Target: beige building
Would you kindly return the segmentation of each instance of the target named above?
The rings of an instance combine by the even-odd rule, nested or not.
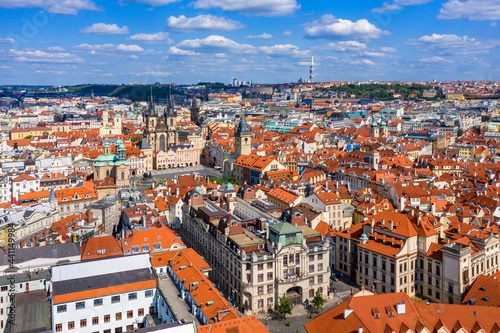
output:
[[[196,205],[183,207],[183,241],[201,254],[214,269],[211,273],[211,278],[236,306],[246,314],[256,313],[262,310],[274,309],[279,299],[284,295],[294,304],[302,303],[313,298],[317,290],[326,298],[329,284],[329,244],[318,232],[303,224],[295,226],[287,222],[274,222],[267,227],[258,219],[253,220],[253,228],[244,228],[240,220],[234,216],[223,211],[206,201],[199,201]]]
[[[27,127],[23,128],[17,127],[10,130],[10,140],[20,140],[26,138],[24,137],[33,136],[38,136],[49,135],[53,132],[52,131],[49,127]]]
[[[102,124],[99,130],[99,133],[101,137],[110,137],[120,135],[122,134],[122,119],[120,114],[116,114],[116,115],[113,120],[113,122],[111,122],[109,118],[109,114],[107,105],[105,105],[103,112],[102,120]]]
[[[337,233],[336,238],[336,258],[335,269],[351,276],[359,285],[378,293],[405,292],[411,297],[418,297],[434,301],[459,304],[466,289],[479,274],[489,275],[499,270],[500,266],[498,262],[500,254],[498,236],[485,231],[477,230],[467,236],[452,240],[444,246],[438,243],[439,227],[434,225],[420,215],[414,216],[393,212],[384,211],[374,216],[368,217],[368,221]]]
[[[189,143],[186,143],[172,147],[171,147],[166,151],[161,151],[154,154],[154,169],[164,169],[177,168],[196,165],[200,165],[200,154],[198,149],[196,149],[194,145]]]

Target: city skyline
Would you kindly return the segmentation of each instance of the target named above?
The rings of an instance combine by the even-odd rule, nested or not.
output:
[[[292,0],[244,1],[206,0],[187,1],[157,0],[107,1],[75,0],[68,1],[54,0],[44,2],[35,0],[25,2],[0,0],[0,11],[5,19],[1,22],[0,55],[1,84],[65,85],[87,83],[135,83],[174,82],[181,84],[208,81],[230,82],[232,78],[262,83],[294,82],[308,76],[313,51],[316,81],[374,80],[378,81],[451,80],[498,80],[500,72],[496,66],[500,41],[497,22],[500,18],[499,1],[459,0],[432,1],[425,0],[359,1],[354,4],[339,4],[323,1],[310,2]]]

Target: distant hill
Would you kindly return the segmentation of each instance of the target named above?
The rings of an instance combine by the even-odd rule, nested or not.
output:
[[[148,99],[151,93],[151,85],[104,85],[92,84],[90,85],[85,85],[71,86],[65,87],[70,91],[77,94],[85,95],[89,95],[93,92],[95,96],[105,96],[132,99],[134,101],[144,101]],[[155,99],[166,99],[169,94],[169,89],[165,87],[159,87],[153,86],[152,92]],[[172,95],[179,95],[180,93],[173,89],[171,90]]]
[[[71,92],[72,92],[83,95],[90,95],[92,92],[97,96],[107,95],[115,90],[119,87],[121,86],[117,85],[106,85],[90,84],[86,84],[88,85],[83,85],[71,86],[65,87]]]

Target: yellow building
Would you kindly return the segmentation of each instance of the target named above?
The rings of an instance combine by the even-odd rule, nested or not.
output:
[[[13,140],[19,140],[31,135],[32,136],[37,136],[50,135],[52,132],[51,128],[47,127],[29,127],[23,128],[15,127],[17,128],[13,128],[10,132],[10,139]]]
[[[474,156],[474,146],[470,145],[462,145],[458,147],[459,151],[459,156],[462,157],[469,159],[472,159]]]
[[[463,93],[455,92],[451,92],[446,94],[446,99],[464,100],[464,96]]]

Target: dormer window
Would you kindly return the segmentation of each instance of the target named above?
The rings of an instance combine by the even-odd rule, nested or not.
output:
[[[372,308],[371,311],[372,309],[372,313],[375,319],[380,319],[380,311],[376,308]]]

